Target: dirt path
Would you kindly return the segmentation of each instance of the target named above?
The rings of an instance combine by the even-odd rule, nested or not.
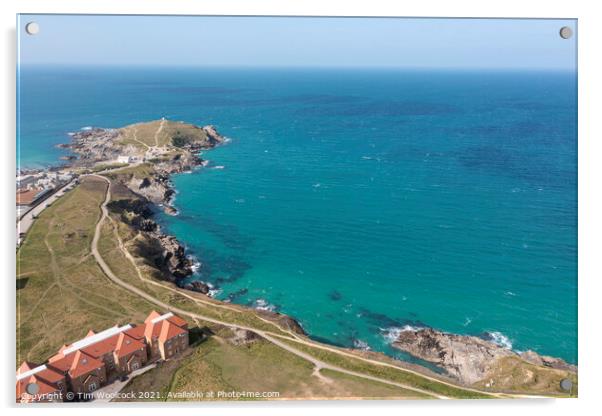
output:
[[[165,118],[162,118],[159,126],[156,132],[154,137],[155,141],[155,147],[159,147],[158,137],[161,131],[163,130],[166,120]]]
[[[143,142],[138,139],[137,138],[137,131],[134,126],[133,129],[133,140],[137,142],[146,147],[147,152],[150,148],[147,144]]]
[[[289,352],[302,358],[312,363],[318,371],[322,369],[328,369],[349,375],[398,387],[440,399],[449,399],[449,397],[404,384],[352,371],[326,363],[277,339],[280,335],[237,324],[233,324],[175,307],[152,296],[139,288],[124,281],[115,275],[103,259],[98,250],[98,243],[104,221],[110,219],[106,205],[111,201],[110,183],[108,178],[98,175],[89,175],[107,181],[107,187],[105,199],[101,206],[101,216],[96,226],[91,248],[92,254],[103,271],[110,280],[127,290],[166,310],[172,311],[178,314],[232,328],[246,330],[256,334]],[[319,345],[299,339],[293,341],[324,349],[329,351],[373,364],[391,367],[399,371],[411,373],[426,379],[458,389],[498,397],[514,397],[511,395],[485,392],[473,389],[462,387],[418,373],[414,371],[408,370],[389,364],[352,355],[335,349]]]

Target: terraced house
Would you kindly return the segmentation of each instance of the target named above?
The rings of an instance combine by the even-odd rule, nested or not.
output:
[[[167,360],[180,353],[188,347],[188,327],[186,321],[170,312],[162,314],[153,310],[141,325],[128,324],[120,327],[116,326],[97,333],[90,330],[86,337],[69,345],[65,345],[43,365],[37,365],[24,361],[17,371],[16,394],[17,402],[43,402],[62,401],[68,391],[77,394],[91,392],[150,363],[160,360]]]

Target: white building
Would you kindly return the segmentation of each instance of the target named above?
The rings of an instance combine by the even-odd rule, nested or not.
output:
[[[132,163],[132,157],[123,155],[117,157],[117,163]]]
[[[34,183],[36,179],[34,175],[22,175],[17,177],[17,189],[27,188],[30,185]]]

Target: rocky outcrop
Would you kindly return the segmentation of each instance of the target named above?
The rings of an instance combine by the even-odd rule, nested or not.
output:
[[[164,250],[163,257],[160,264],[158,264],[159,267],[168,271],[175,279],[177,281],[191,275],[193,271],[192,267],[193,263],[185,254],[185,250],[175,237],[163,234],[154,234],[155,238],[159,241]]]
[[[212,145],[217,145],[223,143],[226,139],[218,133],[214,125],[207,125],[202,128],[206,134],[209,142]]]
[[[564,360],[554,357],[547,356],[539,354],[531,350],[527,350],[518,354],[525,361],[535,365],[561,370],[573,372],[577,372],[577,367],[571,364],[566,363]]]
[[[140,254],[149,259],[156,268],[162,271],[166,279],[178,283],[181,279],[191,275],[193,271],[193,263],[186,255],[184,246],[173,236],[163,234],[159,225],[153,220],[154,212],[152,203],[146,198],[133,191],[124,184],[113,184],[113,191],[120,194],[122,198],[110,202],[107,207],[111,212],[119,215],[124,222],[143,234],[151,243]]]
[[[561,359],[541,356],[533,351],[520,355],[509,349],[478,337],[446,333],[429,328],[409,329],[402,331],[391,346],[407,352],[416,357],[433,363],[447,371],[449,375],[466,384],[473,384],[485,378],[499,360],[506,357],[519,357],[526,361],[539,365],[547,365],[556,368],[570,368],[570,366]]]
[[[81,163],[87,163],[100,162],[110,160],[114,160],[120,153],[120,148],[115,145],[115,140],[120,136],[120,131],[115,129],[93,128],[76,132],[71,134],[72,143],[60,145],[63,148],[70,148],[73,152],[78,154]]]
[[[139,179],[132,177],[129,182],[126,183],[130,189],[138,194],[143,196],[155,204],[162,204],[169,198],[169,188],[166,183],[154,177],[146,177],[143,179]]]
[[[276,312],[265,310],[256,310],[257,314],[276,323],[281,327],[292,332],[302,335],[307,335],[304,330],[300,323],[293,318],[287,315]]]
[[[204,295],[208,295],[211,289],[211,288],[207,283],[200,281],[197,280],[186,284],[182,286],[181,287],[187,290],[193,291],[204,294]]]

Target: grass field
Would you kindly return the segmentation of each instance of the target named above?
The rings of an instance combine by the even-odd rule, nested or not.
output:
[[[119,143],[126,145],[131,145],[142,150],[147,150],[151,147],[158,146],[158,147],[175,145],[174,139],[184,142],[197,141],[207,141],[207,136],[205,131],[198,127],[191,124],[165,120],[157,120],[149,122],[135,124],[122,128]]]
[[[204,400],[227,400],[220,392],[276,392],[279,399],[357,398],[390,398],[409,399],[430,398],[427,396],[397,387],[370,381],[329,370],[322,369],[320,374],[314,374],[312,364],[263,340],[258,340],[246,345],[234,346],[217,334],[194,348],[191,354],[181,360],[178,366],[158,368],[133,380],[124,390],[134,392],[151,388],[161,393],[159,400],[174,400],[184,396],[185,392],[196,391],[204,392]],[[240,397],[236,400],[261,400],[261,398]],[[156,379],[164,380],[162,384],[157,384]],[[156,376],[161,372],[165,373],[160,377]]]
[[[31,228],[17,254],[17,288],[16,357],[17,365],[26,359],[36,362],[43,362],[62,345],[83,337],[91,327],[96,330],[107,328],[118,323],[141,321],[154,308],[151,304],[110,283],[90,255],[90,245],[96,223],[100,215],[99,207],[107,185],[103,181],[90,179],[85,181],[41,213]]]

